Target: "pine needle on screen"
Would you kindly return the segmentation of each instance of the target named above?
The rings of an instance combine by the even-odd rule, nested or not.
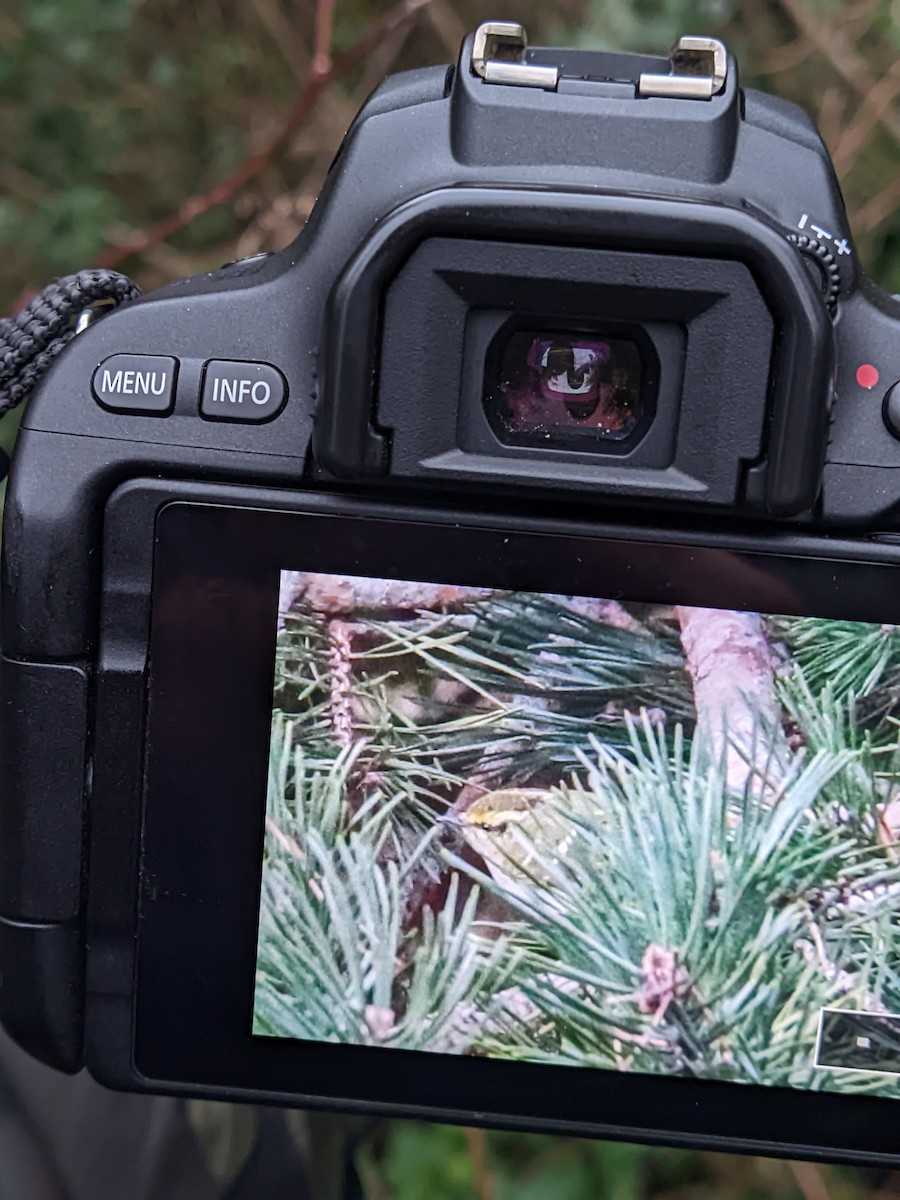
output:
[[[900,1013],[900,978],[896,950],[900,897],[898,688],[900,648],[894,629],[863,624],[339,577],[290,574],[280,611],[254,1025],[256,1034],[817,1089],[900,1094],[890,1073],[824,1069],[815,1062],[822,1009],[873,1015]]]

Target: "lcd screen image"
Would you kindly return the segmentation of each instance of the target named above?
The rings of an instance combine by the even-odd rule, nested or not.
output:
[[[900,1095],[900,941],[900,630],[883,625],[287,571],[281,577],[253,1024],[254,1035],[823,1090]]]

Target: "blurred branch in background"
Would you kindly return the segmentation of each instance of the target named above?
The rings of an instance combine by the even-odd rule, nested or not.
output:
[[[5,0],[0,25],[0,312],[54,276],[97,262],[124,267],[147,289],[243,255],[286,245],[303,226],[342,136],[366,96],[387,72],[454,60],[464,33],[488,17],[521,19],[533,40],[660,52],[684,31],[722,36],[740,58],[743,81],[804,105],[818,121],[837,165],[855,232],[869,270],[889,289],[900,292],[900,0],[491,0],[405,0],[390,7],[381,0],[97,0]],[[600,1195],[611,1198],[849,1200],[900,1197],[900,1177],[895,1173],[512,1134],[397,1123],[386,1125],[382,1144],[362,1151],[367,1191],[372,1200],[508,1200],[581,1200]]]
[[[0,266],[0,311],[58,274],[92,263],[120,266],[135,275],[145,289],[259,250],[281,248],[301,229],[345,130],[365,97],[389,71],[454,60],[463,34],[487,16],[522,19],[532,40],[659,51],[685,30],[722,36],[740,58],[744,81],[805,105],[818,122],[837,164],[863,258],[878,280],[900,292],[900,182],[900,28],[898,0],[626,0],[494,0],[406,0],[391,7],[379,0],[249,0],[238,6],[223,0],[103,0],[13,0],[0,19],[0,241],[8,249]]]
[[[739,57],[743,84],[772,92],[803,106],[814,117],[834,158],[855,235],[866,267],[887,289],[900,292],[900,232],[898,172],[900,165],[900,6],[896,0],[705,0],[698,4],[669,0],[657,4],[633,0],[624,4],[591,4],[579,39],[586,44],[631,45],[642,50],[662,46],[687,29],[719,35]]]
[[[342,80],[409,26],[413,17],[430,0],[403,0],[370,26],[349,50],[333,58],[330,52],[335,0],[319,0],[316,6],[315,41],[312,59],[306,81],[300,89],[286,122],[260,149],[249,155],[229,177],[205,192],[188,198],[175,213],[139,232],[123,243],[100,254],[94,265],[111,268],[161,242],[166,240],[210,209],[229,201],[264,168],[278,149],[297,133],[311,115],[321,91],[331,83]]]
[[[14,0],[10,14],[0,16],[0,240],[12,250],[0,267],[0,311],[75,263],[116,263],[137,276],[145,289],[219,264],[237,254],[283,246],[301,229],[342,137],[360,104],[387,72],[455,59],[462,35],[481,18],[480,3],[449,4],[442,0],[409,0],[394,7],[368,0],[345,0],[316,7],[312,0],[249,0],[243,5],[204,0],[188,7],[169,0]],[[497,8],[530,20],[542,10],[539,0],[506,1]],[[582,0],[565,0],[553,9],[570,25],[583,6]],[[329,55],[323,39],[333,28],[333,59],[326,71],[317,53]]]

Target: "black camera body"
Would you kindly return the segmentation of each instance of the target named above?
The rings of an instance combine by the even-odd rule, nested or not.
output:
[[[891,622],[900,487],[900,305],[862,276],[832,165],[812,122],[791,104],[739,87],[736,65],[716,41],[684,38],[670,58],[526,48],[519,27],[493,23],[466,41],[456,68],[415,71],[384,82],[349,130],[307,227],[293,246],[173,285],[96,321],[72,341],[27,407],[7,493],[2,552],[2,784],[0,788],[0,1015],[9,1033],[38,1059],[69,1072],[85,1066],[109,1084],[777,1150],[890,1157],[890,1101],[685,1079],[660,1079],[468,1058],[444,1062],[420,1053],[251,1038],[249,1028],[275,635],[272,601],[279,566],[469,585],[645,598]],[[586,561],[607,563],[608,584],[589,574]]]

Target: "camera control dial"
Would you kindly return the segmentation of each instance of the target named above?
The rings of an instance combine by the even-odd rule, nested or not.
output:
[[[882,413],[885,425],[890,433],[896,438],[900,439],[900,381],[890,387],[884,397]]]
[[[834,315],[839,296],[841,284],[841,272],[834,254],[819,240],[802,233],[791,233],[788,238],[802,253],[814,281],[821,292],[829,312]]]

